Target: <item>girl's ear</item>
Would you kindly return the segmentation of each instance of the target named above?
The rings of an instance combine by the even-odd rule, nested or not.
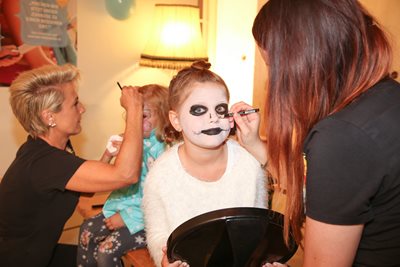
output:
[[[181,128],[179,118],[177,112],[173,111],[174,110],[170,110],[168,116],[169,114],[169,119],[171,124],[174,128],[176,131],[181,132],[182,130],[182,126]]]

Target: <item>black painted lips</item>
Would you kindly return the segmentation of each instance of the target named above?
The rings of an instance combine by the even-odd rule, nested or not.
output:
[[[219,128],[213,128],[205,130],[202,130],[201,133],[208,135],[216,135],[222,132],[224,130],[222,129],[218,127]]]

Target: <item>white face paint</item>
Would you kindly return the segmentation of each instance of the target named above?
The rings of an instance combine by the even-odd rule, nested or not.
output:
[[[228,113],[228,100],[224,87],[216,83],[208,82],[204,83],[195,83],[190,94],[187,99],[183,102],[179,112],[178,118],[181,126],[185,142],[190,142],[198,146],[206,148],[213,148],[219,146],[225,141],[229,134],[230,130],[229,120],[224,118],[224,114]]]

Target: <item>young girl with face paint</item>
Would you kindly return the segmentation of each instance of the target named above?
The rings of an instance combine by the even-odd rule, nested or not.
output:
[[[122,266],[120,257],[130,250],[141,248],[146,246],[143,217],[141,206],[143,194],[143,183],[149,169],[157,157],[161,155],[165,148],[164,136],[163,132],[168,123],[168,119],[167,115],[168,107],[167,101],[168,91],[165,87],[155,84],[150,84],[139,88],[138,90],[143,96],[143,148],[141,174],[136,183],[128,187],[113,191],[108,198],[101,213],[85,221],[81,226],[79,238],[77,264],[78,267],[87,266]],[[121,141],[113,141],[114,151],[106,149],[101,160],[109,162],[118,152]]]
[[[169,264],[162,248],[166,246],[167,240],[172,231],[182,223],[193,217],[213,210],[236,207],[266,207],[267,197],[265,182],[265,176],[259,162],[235,141],[228,139],[231,128],[231,124],[225,116],[228,112],[229,92],[225,83],[218,75],[209,70],[210,64],[201,61],[194,63],[191,67],[183,69],[172,79],[169,88],[169,119],[172,126],[165,133],[179,142],[167,151],[157,160],[147,176],[144,188],[143,208],[145,219],[145,228],[149,250],[157,266],[188,266],[183,262],[179,261]]]

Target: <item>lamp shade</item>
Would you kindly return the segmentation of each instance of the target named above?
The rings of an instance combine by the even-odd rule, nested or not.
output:
[[[201,60],[208,60],[203,41],[200,27],[199,10],[198,6],[184,5],[162,4],[156,4],[153,24],[147,44],[141,56],[139,64],[143,66],[173,69],[180,69],[191,65],[194,61]]]

